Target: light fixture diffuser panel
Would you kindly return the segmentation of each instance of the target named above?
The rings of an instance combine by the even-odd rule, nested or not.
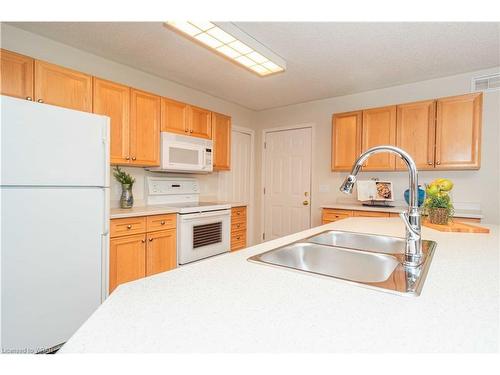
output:
[[[285,71],[286,67],[286,62],[272,51],[231,23],[220,24],[208,21],[169,21],[164,24],[174,30],[182,34],[225,57],[233,62],[262,77]]]

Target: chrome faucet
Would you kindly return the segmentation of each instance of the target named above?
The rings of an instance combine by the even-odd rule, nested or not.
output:
[[[365,161],[372,155],[383,152],[388,152],[396,154],[404,161],[409,171],[409,185],[410,193],[408,211],[399,214],[405,224],[406,228],[405,267],[416,267],[423,263],[421,236],[421,218],[418,205],[418,172],[415,163],[409,154],[403,150],[393,146],[380,146],[372,147],[360,155],[354,164],[350,175],[345,179],[340,188],[341,192],[348,194],[352,193],[353,186],[356,181],[357,176]]]

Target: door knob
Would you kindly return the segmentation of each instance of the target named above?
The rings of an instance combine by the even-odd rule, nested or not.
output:
[[[305,206],[308,206],[309,205],[309,201],[305,200],[304,200],[302,204]]]

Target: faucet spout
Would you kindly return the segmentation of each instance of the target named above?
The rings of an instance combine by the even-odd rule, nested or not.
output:
[[[408,153],[398,147],[387,145],[383,145],[370,148],[359,156],[354,164],[350,174],[344,181],[340,187],[341,192],[348,194],[352,193],[353,186],[356,181],[357,176],[366,160],[373,155],[378,153],[385,152],[393,153],[399,156],[406,164],[409,174],[409,187],[410,191],[408,211],[400,214],[406,226],[406,238],[405,261],[405,265],[409,267],[418,267],[423,261],[421,239],[421,219],[418,204],[418,173],[415,162]]]

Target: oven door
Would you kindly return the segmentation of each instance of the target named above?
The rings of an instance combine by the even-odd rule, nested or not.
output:
[[[205,258],[225,252],[230,252],[230,210],[219,210],[207,212],[184,214],[180,214],[178,240],[178,260],[179,264],[184,264]]]

